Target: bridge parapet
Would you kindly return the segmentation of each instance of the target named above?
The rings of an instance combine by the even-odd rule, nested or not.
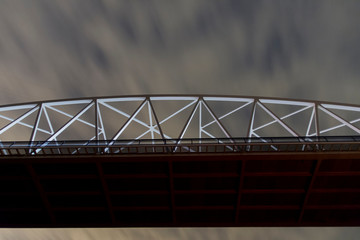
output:
[[[23,142],[2,142],[0,156],[35,156],[58,155],[90,155],[95,154],[110,155],[146,154],[174,154],[183,153],[187,154],[202,153],[218,154],[231,153],[279,153],[283,152],[287,153],[306,152],[360,152],[360,136],[346,136],[326,137],[322,137],[311,137],[249,138],[232,138],[216,139],[212,138],[206,139],[171,139],[125,140],[107,141],[103,140],[81,141]]]

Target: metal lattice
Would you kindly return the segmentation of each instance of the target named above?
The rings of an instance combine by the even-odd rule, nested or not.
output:
[[[62,100],[0,106],[0,138],[1,142],[10,141],[43,141],[47,142],[63,140],[107,140],[114,141],[124,139],[132,140],[145,139],[176,139],[180,141],[186,138],[199,139],[212,138],[217,139],[246,137],[247,138],[288,137],[345,136],[351,136],[360,135],[360,106],[321,102],[247,97],[199,96],[127,96],[123,97],[103,97],[86,99]]]

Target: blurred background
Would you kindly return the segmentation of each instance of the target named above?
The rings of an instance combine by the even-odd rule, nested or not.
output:
[[[212,94],[253,95],[271,97],[286,97],[354,103],[359,103],[360,73],[360,33],[358,24],[360,20],[360,2],[356,0],[294,0],[290,1],[270,0],[73,0],[0,0],[0,104],[64,98],[135,94],[173,93],[182,94]]]
[[[0,105],[53,99],[117,95],[146,94],[213,94],[295,98],[360,104],[360,44],[360,1],[354,0],[145,0],[0,0]],[[0,229],[0,239],[117,239],[121,238],[136,239],[236,239],[243,237],[250,239],[276,239],[286,237],[290,239],[337,239],[341,237],[347,239],[356,239],[360,232],[358,228],[242,228],[234,229]]]

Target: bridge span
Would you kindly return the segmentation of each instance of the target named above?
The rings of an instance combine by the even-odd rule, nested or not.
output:
[[[252,97],[226,96],[174,96],[132,96],[61,100],[0,106],[0,227],[129,227],[262,226],[360,226],[360,106],[335,103]]]

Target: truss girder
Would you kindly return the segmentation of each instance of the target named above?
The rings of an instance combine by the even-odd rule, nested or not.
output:
[[[330,136],[339,136],[360,135],[360,106],[314,101],[304,101],[288,99],[276,99],[253,97],[221,96],[177,96],[140,96],[106,97],[83,99],[49,101],[12,105],[0,106],[0,141],[32,141],[85,140],[105,140],[114,141],[124,139],[128,140],[149,139],[175,139],[179,142],[186,138],[227,138],[250,137],[264,138],[269,137]]]

